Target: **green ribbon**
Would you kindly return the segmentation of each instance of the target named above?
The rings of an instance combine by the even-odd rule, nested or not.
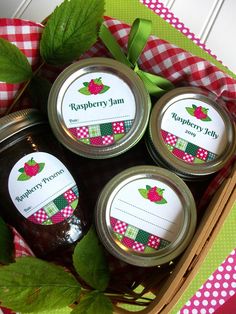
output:
[[[111,53],[115,59],[125,64],[134,70],[142,80],[146,87],[150,95],[159,97],[165,93],[169,90],[174,88],[174,86],[171,82],[164,78],[144,71],[139,69],[138,64],[138,59],[147,43],[149,37],[151,33],[152,24],[150,20],[142,19],[137,18],[134,22],[131,28],[128,41],[127,57],[119,45],[116,40],[108,29],[104,24],[101,25],[100,32],[99,36],[107,48]]]

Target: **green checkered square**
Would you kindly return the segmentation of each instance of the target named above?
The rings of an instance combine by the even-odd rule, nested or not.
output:
[[[167,147],[170,152],[172,152],[174,148],[174,147],[168,144],[166,144]]]
[[[197,154],[198,149],[199,147],[191,143],[188,143],[186,147],[185,152],[192,155],[192,156],[196,156]]]
[[[112,135],[113,133],[112,123],[104,123],[106,124],[101,124],[100,127],[101,136]]]
[[[215,159],[217,156],[216,154],[209,152],[208,155],[207,161],[211,161]]]
[[[59,210],[60,210],[64,208],[68,205],[68,202],[62,195],[58,197],[53,201],[55,205],[56,205]]]
[[[113,137],[114,135],[114,140],[117,141],[118,141],[122,138],[123,138],[125,134],[114,134]]]
[[[93,126],[89,126],[89,136],[92,137],[96,137],[101,136],[101,134],[100,125],[91,125]]]
[[[81,138],[83,139],[79,139],[79,141],[89,145],[90,143],[90,142],[89,138]]]
[[[139,230],[139,231],[135,240],[136,241],[141,243],[145,245],[146,243],[147,245],[150,234],[142,230]]]
[[[125,133],[127,133],[131,128],[133,124],[133,120],[126,120],[125,122],[124,120]]]
[[[201,159],[197,158],[194,158],[194,163],[196,164],[205,163],[205,161]]]
[[[59,211],[56,205],[52,202],[51,202],[45,206],[44,205],[44,209],[48,216],[50,217],[54,215]]]
[[[145,253],[156,253],[157,249],[156,251],[155,249],[148,246],[146,246],[144,252]]]
[[[127,237],[135,240],[136,237],[138,233],[139,229],[135,227],[129,225],[126,231],[125,236]]]
[[[41,224],[44,225],[51,225],[54,223],[50,220],[52,219],[49,219],[45,221]]]
[[[160,246],[157,248],[160,249],[167,247],[170,243],[169,241],[162,239],[161,238]]]
[[[185,151],[185,150],[187,146],[188,142],[183,139],[179,138],[178,139],[176,143],[175,147],[183,151]]]
[[[115,237],[121,242],[123,238],[123,235],[116,233],[114,233]]]

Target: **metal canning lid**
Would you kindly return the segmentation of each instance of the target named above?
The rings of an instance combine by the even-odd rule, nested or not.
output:
[[[0,119],[0,143],[22,130],[35,125],[39,124],[46,123],[46,119],[44,117],[38,110],[34,109],[24,109],[26,110],[21,110],[7,115],[1,118]]]
[[[190,87],[184,87],[182,88],[177,88],[167,93],[156,102],[150,116],[149,129],[148,150],[155,161],[174,171],[185,179],[200,179],[206,176],[214,173],[221,169],[233,155],[235,151],[236,143],[235,126],[222,101],[216,100],[216,96],[201,89]]]
[[[197,217],[196,212],[195,202],[189,189],[182,179],[168,170],[154,166],[136,166],[123,171],[108,182],[102,191],[98,199],[95,212],[95,222],[98,235],[106,248],[110,253],[121,260],[133,265],[147,267],[155,266],[170,262],[175,258],[182,253],[189,243],[195,231]]]
[[[90,158],[99,159],[107,158],[116,156],[128,150],[140,140],[144,133],[148,123],[151,104],[149,95],[143,83],[136,73],[125,65],[115,60],[107,58],[90,58],[74,63],[64,70],[58,77],[54,83],[49,96],[48,105],[48,111],[49,121],[53,131],[58,140],[70,150],[79,155]]]

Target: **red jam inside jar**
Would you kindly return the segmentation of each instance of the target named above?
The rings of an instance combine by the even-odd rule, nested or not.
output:
[[[1,131],[0,140],[0,161],[1,165],[0,172],[1,181],[0,198],[0,214],[7,223],[16,228],[26,241],[36,256],[47,259],[54,259],[62,254],[63,250],[67,250],[72,247],[74,243],[81,239],[87,230],[89,220],[83,208],[83,193],[71,173],[65,157],[65,152],[61,146],[54,137],[45,118],[36,110],[30,109],[16,112],[0,119],[0,127]]]

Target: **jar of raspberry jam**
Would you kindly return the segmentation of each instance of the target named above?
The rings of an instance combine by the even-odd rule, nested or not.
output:
[[[1,165],[0,172],[1,181],[0,196],[0,215],[12,226],[20,233],[29,245],[36,256],[48,259],[54,259],[54,257],[61,254],[63,250],[68,249],[77,241],[81,239],[87,228],[87,218],[81,207],[81,192],[79,196],[78,186],[65,161],[63,149],[54,137],[45,119],[38,110],[31,109],[18,111],[0,119],[0,161]]]

